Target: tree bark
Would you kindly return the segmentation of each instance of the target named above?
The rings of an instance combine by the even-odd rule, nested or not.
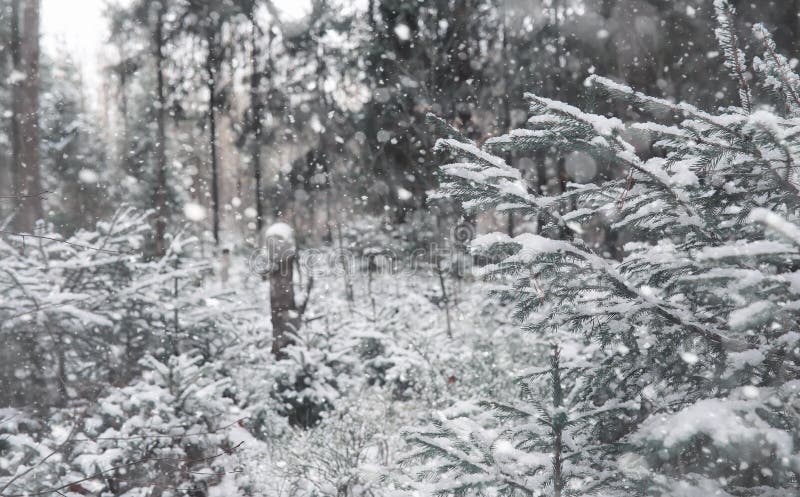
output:
[[[299,328],[299,316],[295,299],[293,282],[296,245],[293,236],[289,239],[284,237],[280,234],[272,236],[267,229],[266,244],[270,266],[269,274],[271,317],[273,332],[272,353],[278,360],[284,357],[283,349],[294,342],[291,336]]]
[[[165,120],[166,100],[164,89],[164,61],[165,57],[163,52],[164,40],[163,32],[164,14],[164,8],[162,3],[158,10],[153,35],[153,45],[156,64],[157,88],[157,107],[156,111],[157,133],[155,148],[156,158],[156,187],[154,197],[154,203],[156,211],[154,251],[158,257],[166,253],[165,239],[167,208],[166,150],[165,152],[166,140]]]
[[[563,419],[563,414],[558,413],[556,419],[552,419],[553,451],[552,461],[554,497],[561,497],[564,487],[563,464],[564,463],[563,454],[564,447],[563,440],[563,432],[565,419]],[[554,408],[558,410],[563,406],[563,395],[560,362],[560,350],[557,346],[553,346],[551,360],[552,375],[553,403]]]
[[[15,220],[16,230],[23,232],[32,232],[38,219],[43,219],[43,206],[41,197],[37,194],[41,193],[41,174],[39,160],[39,136],[38,121],[40,76],[39,71],[40,48],[39,44],[40,0],[22,0],[21,20],[22,24],[20,31],[20,0],[13,0],[12,5],[12,58],[14,74],[12,88],[12,169],[13,195],[26,196],[18,200],[19,210]]]
[[[263,105],[259,93],[261,78],[261,73],[258,67],[258,59],[259,53],[257,40],[258,28],[255,16],[255,3],[253,3],[253,10],[250,14],[250,20],[252,25],[251,34],[251,62],[250,97],[252,128],[251,160],[254,176],[254,187],[256,215],[256,222],[257,234],[262,232],[264,219],[263,212],[262,172],[261,167],[261,142]]]
[[[277,268],[270,273],[270,291],[271,317],[273,328],[272,354],[277,358],[283,357],[283,349],[294,342],[289,333],[297,332],[296,308],[293,284],[294,256],[290,256],[279,262]]]
[[[217,62],[216,51],[216,42],[214,33],[207,36],[208,52],[206,60],[206,68],[208,81],[209,101],[208,119],[210,146],[211,176],[211,189],[212,229],[215,246],[219,246],[219,232],[220,224],[219,201],[219,190],[217,148],[217,135],[215,110],[216,104],[216,79],[217,75],[216,66]]]
[[[119,86],[118,90],[120,99],[120,106],[122,122],[122,144],[120,152],[120,163],[126,173],[140,179],[140,172],[131,159],[130,134],[130,128],[128,112],[128,63],[128,57],[123,43],[118,43],[117,48],[121,60],[118,73],[119,77]]]
[[[11,167],[12,195],[20,194],[17,190],[19,182],[19,167],[21,151],[20,130],[20,115],[21,111],[18,104],[21,100],[18,95],[19,91],[17,82],[14,82],[11,89],[12,93],[12,112],[11,125],[12,157]],[[18,73],[21,68],[21,53],[20,14],[20,0],[12,0],[11,9],[11,41],[12,71]]]

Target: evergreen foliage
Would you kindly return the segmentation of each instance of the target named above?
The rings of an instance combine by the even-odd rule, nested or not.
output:
[[[12,406],[33,403],[40,408],[65,403],[76,397],[97,396],[105,384],[124,384],[140,371],[139,360],[148,353],[159,357],[195,348],[208,357],[222,346],[221,330],[237,326],[236,305],[230,301],[229,292],[215,287],[198,293],[199,279],[209,268],[208,264],[192,260],[190,249],[195,240],[181,233],[175,234],[165,257],[153,261],[144,260],[141,254],[149,230],[147,213],[140,214],[131,208],[122,208],[108,221],[99,222],[93,231],[83,230],[66,239],[48,231],[38,238],[18,237],[0,241],[0,331],[3,337],[3,365],[0,369],[0,391]],[[12,358],[17,355],[28,358],[24,367],[16,367]]]
[[[204,492],[224,474],[223,462],[234,447],[226,430],[238,421],[230,397],[230,381],[222,376],[218,364],[204,362],[199,354],[187,353],[170,357],[162,362],[149,355],[142,358],[143,375],[123,388],[115,389],[88,405],[56,412],[47,420],[53,436],[35,440],[35,427],[12,420],[21,413],[7,410],[0,426],[3,442],[0,446],[0,460],[14,468],[22,466],[31,469],[20,478],[3,480],[3,495],[66,493],[77,494],[98,493],[104,495],[141,495],[149,491],[174,491],[181,495]]]
[[[443,167],[442,196],[459,200],[468,211],[498,210],[539,222],[539,231],[510,237],[496,232],[475,239],[473,249],[503,254],[501,261],[485,268],[485,275],[498,283],[496,294],[514,305],[524,328],[553,343],[548,383],[522,383],[521,408],[490,404],[497,412],[494,440],[480,441],[462,428],[468,421],[458,415],[407,435],[415,449],[410,458],[434,463],[433,488],[439,494],[478,495],[491,486],[507,495],[792,495],[797,491],[800,468],[797,409],[799,380],[797,274],[800,267],[800,218],[797,164],[800,142],[794,104],[796,77],[762,25],[754,28],[766,53],[753,64],[764,94],[777,92],[782,100],[774,107],[760,104],[743,75],[748,70],[732,26],[733,10],[725,0],[717,0],[718,36],[734,78],[741,78],[741,106],[707,112],[691,105],[650,97],[602,77],[591,76],[586,84],[598,93],[619,99],[643,114],[662,116],[663,122],[624,123],[621,119],[593,114],[554,100],[528,94],[531,116],[524,127],[486,141],[481,147],[457,137],[440,139],[436,148],[453,159]],[[499,154],[510,152],[521,155],[542,151],[572,160],[576,151],[619,172],[619,178],[572,185],[561,195],[546,197],[535,192]],[[599,217],[628,239],[620,260],[598,251],[583,239],[583,227]],[[631,133],[643,134],[654,141],[650,159],[630,141]],[[570,359],[580,366],[563,367],[558,350],[571,350]]]

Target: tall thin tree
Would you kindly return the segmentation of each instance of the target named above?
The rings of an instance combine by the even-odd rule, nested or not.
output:
[[[263,75],[259,65],[260,53],[258,43],[260,31],[256,17],[258,2],[254,0],[250,3],[248,15],[251,24],[250,41],[250,63],[251,67],[250,88],[251,152],[251,161],[253,169],[257,234],[262,232],[264,219],[261,159],[262,117],[264,106],[260,93],[260,87]],[[271,32],[268,39],[271,46]]]
[[[156,161],[156,186],[154,194],[154,203],[156,211],[154,250],[156,255],[162,255],[166,252],[165,239],[167,216],[167,195],[168,191],[166,169],[166,131],[165,127],[166,113],[166,101],[164,75],[165,56],[164,52],[165,38],[164,34],[165,12],[164,4],[157,2],[152,44],[153,54],[155,59],[156,77],[156,90],[157,106],[156,110],[157,134],[155,147]]]
[[[11,48],[13,68],[12,84],[12,178],[15,195],[20,195],[18,215],[14,217],[16,230],[29,232],[33,230],[37,221],[43,217],[43,207],[41,195],[41,176],[39,160],[39,135],[38,122],[40,77],[39,72],[40,49],[39,44],[40,0],[12,0],[12,33]]]
[[[207,120],[208,118],[210,154],[211,178],[212,229],[215,245],[219,245],[220,214],[219,209],[219,170],[217,146],[218,135],[217,131],[216,110],[218,103],[217,93],[218,89],[218,75],[222,59],[219,55],[220,47],[219,32],[216,25],[207,27],[206,36],[207,50],[205,66],[209,96]]]

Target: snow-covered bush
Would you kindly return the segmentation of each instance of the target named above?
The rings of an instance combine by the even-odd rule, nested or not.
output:
[[[485,275],[498,281],[497,294],[514,303],[523,326],[560,351],[571,350],[567,365],[555,360],[541,371],[552,379],[537,385],[525,382],[519,405],[496,405],[495,431],[487,440],[456,415],[409,434],[413,460],[429,461],[421,476],[434,478],[433,489],[442,494],[477,495],[491,487],[512,495],[637,495],[790,495],[796,492],[800,469],[800,418],[797,413],[800,380],[798,270],[800,262],[800,182],[796,165],[800,159],[799,80],[762,25],[755,25],[755,37],[765,53],[752,65],[765,92],[780,96],[776,106],[758,105],[745,59],[731,27],[733,10],[726,0],[717,0],[718,37],[734,78],[741,83],[741,106],[710,113],[687,104],[650,97],[602,77],[590,77],[586,86],[627,103],[641,113],[659,115],[663,122],[623,123],[620,119],[587,113],[564,103],[528,94],[532,115],[525,127],[486,141],[481,147],[457,135],[439,141],[437,149],[453,158],[443,169],[442,195],[457,199],[472,211],[496,209],[530,220],[538,217],[542,230],[513,237],[498,233],[478,237],[472,247],[506,252],[504,260],[486,268]],[[499,154],[510,151],[521,154],[545,151],[567,159],[577,151],[624,173],[616,179],[571,186],[562,194],[546,198],[529,189],[518,170],[506,164]],[[612,229],[624,231],[630,239],[619,261],[597,251],[582,238],[583,226],[596,217],[611,219]],[[657,156],[644,160],[626,139],[631,129],[652,136]]]
[[[458,301],[451,302],[454,335],[463,339],[453,341],[446,333],[446,317],[436,298],[439,281],[434,276],[411,270],[396,274],[376,273],[370,283],[362,281],[368,276],[357,272],[357,299],[350,310],[343,298],[337,297],[339,288],[337,277],[323,278],[318,284],[323,290],[312,295],[303,325],[294,339],[295,343],[285,349],[286,357],[269,365],[266,382],[273,385],[279,411],[288,416],[293,423],[302,426],[314,426],[323,411],[335,409],[339,399],[352,392],[372,386],[380,387],[396,399],[421,402],[425,405],[439,405],[444,392],[470,394],[475,388],[490,390],[494,386],[508,381],[507,377],[497,374],[502,368],[491,359],[496,354],[503,355],[519,348],[514,346],[519,337],[496,304],[485,300],[480,292],[473,288],[463,291]],[[487,386],[481,379],[487,376],[497,377],[497,382]],[[373,299],[366,298],[370,285]]]
[[[393,411],[390,399],[379,389],[371,388],[349,396],[338,404],[335,410],[325,413],[319,423],[308,431],[296,431],[281,464],[275,465],[278,472],[289,484],[291,495],[334,495],[349,496],[372,495],[381,492],[383,472],[390,461],[391,451],[388,441],[398,428],[403,417],[401,413]]]
[[[157,355],[178,352],[186,348],[200,348],[207,355],[223,346],[220,327],[228,328],[237,324],[228,292],[202,283],[201,278],[209,265],[192,259],[190,250],[193,240],[180,234],[174,237],[166,255],[156,260],[146,260],[141,253],[150,230],[146,214],[124,207],[109,220],[99,222],[94,231],[80,231],[65,241],[56,233],[43,233],[37,238],[4,237],[0,242],[0,333],[4,345],[0,351],[0,395],[17,405],[34,402],[39,406],[66,402],[72,398],[96,396],[105,384],[122,385],[139,372],[138,360],[146,353]]]
[[[244,423],[254,440],[248,440],[236,456],[244,471],[227,477],[227,483],[246,492],[307,496],[336,494],[338,488],[346,495],[403,495],[410,490],[404,470],[397,465],[403,427],[419,422],[428,411],[448,405],[453,399],[509,389],[512,379],[506,373],[513,362],[526,354],[525,342],[505,314],[510,310],[486,299],[483,283],[465,284],[457,302],[452,302],[453,338],[447,336],[444,313],[429,296],[439,287],[436,277],[425,272],[404,271],[397,274],[374,274],[375,313],[364,295],[367,286],[363,272],[354,274],[356,298],[350,307],[342,296],[342,282],[335,274],[318,276],[295,344],[286,348],[286,357],[274,362],[262,332],[239,333],[241,341],[224,352],[224,360],[237,387],[238,402],[251,417]],[[311,414],[308,424],[293,418]],[[283,382],[292,388],[280,389]]]
[[[230,428],[243,418],[230,399],[234,395],[230,381],[220,374],[219,364],[205,363],[199,354],[180,354],[162,362],[149,355],[142,359],[143,372],[141,377],[123,388],[113,389],[93,403],[55,412],[47,421],[50,434],[36,427],[23,427],[11,418],[0,426],[0,433],[6,434],[6,443],[0,448],[1,472],[13,469],[16,480],[2,478],[5,494],[66,491],[82,494],[91,492],[100,495],[143,495],[152,490],[187,495],[217,484],[225,473],[224,459],[236,448],[228,437]],[[25,473],[26,466],[34,471]]]
[[[297,344],[287,346],[284,350],[285,357],[278,361],[273,370],[275,380],[274,387],[274,395],[280,406],[278,412],[286,417],[291,424],[307,428],[316,425],[321,418],[322,413],[331,408],[339,394],[339,382],[351,375],[348,366],[331,355],[330,341],[322,339],[309,342],[304,340]]]
[[[38,491],[48,487],[53,477],[65,471],[62,458],[55,454],[59,441],[51,439],[46,426],[39,420],[33,419],[25,412],[17,409],[5,408],[0,410],[0,491],[4,495],[23,489],[29,491]],[[52,432],[59,433],[60,428],[53,428]],[[65,434],[60,432],[62,440]]]
[[[206,274],[207,265],[197,264],[189,244],[166,261],[146,261],[126,252],[148,233],[145,225],[140,236],[122,236],[108,253],[67,245],[61,258],[97,262],[89,271],[108,286],[87,286],[74,306],[108,321],[88,327],[58,311],[33,313],[37,320],[9,321],[3,332],[12,334],[33,321],[56,331],[98,332],[110,347],[126,345],[116,330],[128,328],[128,316],[149,316],[136,321],[148,334],[139,354],[122,354],[127,370],[101,346],[95,353],[82,342],[64,343],[67,392],[62,407],[56,391],[38,412],[28,405],[0,417],[0,488],[10,483],[5,493],[41,492],[65,485],[64,494],[90,492],[100,495],[187,494],[221,495],[318,496],[337,488],[349,495],[401,495],[410,488],[404,472],[396,466],[403,426],[418,423],[425,412],[448,405],[453,399],[509,389],[511,378],[505,372],[527,352],[523,340],[506,315],[510,309],[486,300],[483,283],[464,283],[450,303],[453,337],[448,337],[445,314],[440,306],[438,278],[428,271],[353,273],[356,300],[346,303],[336,267],[317,275],[296,341],[280,361],[270,354],[269,314],[263,281],[245,275],[246,259],[238,259],[224,288]],[[23,255],[21,245],[9,243],[4,267],[12,267],[41,300],[67,276],[54,265],[40,269],[38,241],[27,240]],[[81,233],[66,241],[99,248],[98,237]],[[17,285],[5,289],[18,305],[30,305]],[[62,242],[43,240],[41,246],[58,255]],[[44,286],[42,277],[53,278],[57,285]],[[113,384],[104,371],[117,369]],[[174,298],[176,273],[178,278],[178,299]],[[27,361],[16,358],[11,364],[25,365]],[[31,385],[29,376],[19,384]]]

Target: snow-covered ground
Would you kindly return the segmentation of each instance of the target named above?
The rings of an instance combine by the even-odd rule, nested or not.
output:
[[[488,298],[488,286],[469,275],[443,274],[448,302],[442,297],[441,280],[431,265],[398,261],[371,273],[354,259],[349,277],[355,290],[352,303],[344,298],[345,277],[332,250],[320,250],[295,278],[297,301],[308,300],[300,328],[284,359],[276,361],[270,351],[269,286],[252,268],[247,250],[232,253],[227,282],[202,267],[188,289],[181,283],[177,300],[160,302],[167,324],[177,307],[178,324],[184,332],[178,338],[155,337],[163,343],[174,341],[180,355],[146,353],[125,385],[100,389],[95,400],[69,402],[63,406],[35,412],[23,408],[5,409],[0,417],[4,444],[17,449],[0,451],[0,472],[20,475],[3,494],[43,491],[65,485],[91,492],[104,487],[96,478],[72,484],[100,471],[125,495],[201,485],[212,495],[408,495],[413,479],[400,464],[406,449],[402,436],[405,428],[420,424],[455,403],[514,396],[512,364],[533,361],[540,352],[532,338],[524,336],[511,322],[509,309]],[[70,310],[34,318],[43,322],[66,313],[86,326],[115,328],[119,324],[77,304],[69,304]],[[186,276],[169,272],[149,276],[154,281]],[[132,287],[148,287],[148,278],[140,278]],[[164,457],[175,460],[173,465],[159,462]],[[314,274],[309,297],[309,274]],[[180,266],[192,267],[189,258]],[[190,253],[191,242],[181,248]]]

